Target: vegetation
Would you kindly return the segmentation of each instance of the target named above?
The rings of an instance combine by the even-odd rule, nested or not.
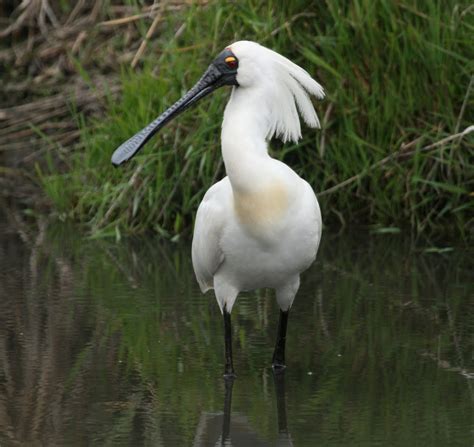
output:
[[[135,233],[151,230],[167,237],[178,237],[190,233],[195,211],[206,189],[225,174],[219,151],[219,134],[223,108],[229,92],[222,89],[170,124],[124,169],[114,169],[109,162],[113,150],[181,96],[200,76],[214,56],[228,43],[242,39],[255,40],[282,53],[307,69],[327,90],[327,100],[316,105],[323,127],[321,131],[304,130],[304,139],[297,145],[270,144],[272,155],[286,162],[311,183],[319,197],[326,225],[366,224],[379,231],[398,231],[409,228],[414,233],[446,234],[453,233],[467,238],[474,213],[474,162],[472,133],[454,137],[473,123],[472,94],[474,11],[466,3],[464,7],[454,0],[421,2],[413,0],[395,2],[366,0],[319,2],[300,0],[286,2],[245,0],[240,2],[212,2],[193,5],[168,14],[158,27],[159,35],[148,42],[137,66],[132,70],[129,62],[116,66],[120,70],[121,96],[109,95],[105,114],[93,120],[76,115],[80,123],[83,149],[72,154],[50,153],[50,166],[38,168],[42,185],[60,218],[85,222],[92,233],[101,235]],[[144,38],[154,18],[148,16],[131,24]],[[127,47],[126,37],[118,28],[115,42],[118,52]],[[57,169],[57,156],[62,157],[68,168]]]

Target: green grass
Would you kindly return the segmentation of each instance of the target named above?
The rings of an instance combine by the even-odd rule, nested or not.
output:
[[[417,150],[457,132],[474,123],[472,100],[474,88],[467,94],[474,67],[474,11],[455,1],[386,1],[358,0],[267,2],[246,0],[239,2],[211,2],[207,7],[192,6],[177,15],[170,15],[158,38],[147,49],[142,69],[133,71],[122,66],[121,79],[123,90],[119,101],[110,100],[106,115],[99,120],[82,122],[84,150],[68,160],[69,169],[63,174],[52,169],[41,173],[42,181],[60,216],[85,223],[93,234],[114,235],[152,231],[171,238],[189,235],[196,209],[206,189],[224,174],[220,153],[220,128],[223,110],[229,91],[221,89],[175,120],[157,135],[137,157],[123,169],[114,169],[109,161],[113,150],[179,98],[200,76],[217,53],[230,42],[242,39],[255,40],[282,53],[308,70],[326,88],[327,98],[315,105],[323,124],[322,132],[304,128],[304,139],[297,145],[283,145],[272,141],[271,154],[288,164],[311,183],[319,198],[325,223],[331,226],[364,224],[379,230],[385,228],[440,235],[455,234],[467,239],[474,212],[474,177],[473,134],[427,151]],[[329,194],[324,191],[359,173],[355,181]],[[404,157],[396,156],[402,145],[414,141]],[[392,158],[374,169],[369,167],[391,154]],[[185,23],[184,32],[175,39],[176,28]]]

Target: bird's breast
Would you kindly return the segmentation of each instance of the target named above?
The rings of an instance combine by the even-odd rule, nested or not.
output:
[[[249,230],[259,232],[264,231],[273,225],[278,224],[281,220],[285,216],[289,206],[289,192],[285,184],[280,181],[275,181],[254,191],[234,191],[234,208],[239,222]]]

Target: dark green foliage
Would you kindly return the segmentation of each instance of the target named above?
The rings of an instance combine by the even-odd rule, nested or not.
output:
[[[308,70],[326,89],[328,99],[316,105],[323,127],[322,132],[304,128],[304,139],[297,145],[284,145],[273,141],[271,151],[309,181],[318,194],[357,174],[355,181],[319,198],[326,225],[358,223],[380,227],[410,228],[414,233],[427,232],[441,234],[452,232],[468,238],[469,216],[473,216],[474,166],[472,134],[425,151],[419,149],[463,130],[473,122],[472,101],[468,93],[474,58],[473,50],[474,30],[473,11],[455,1],[405,1],[397,2],[365,0],[320,2],[302,1],[283,2],[246,0],[241,2],[212,2],[206,7],[190,7],[178,16],[170,15],[153,49],[148,48],[142,69],[133,72],[124,66],[122,74],[123,94],[118,102],[111,102],[106,116],[102,120],[83,124],[83,141],[86,149],[70,160],[70,170],[64,174],[43,173],[43,185],[62,216],[85,222],[94,234],[136,233],[151,230],[170,237],[188,233],[197,207],[206,189],[224,174],[220,153],[220,125],[228,90],[219,91],[170,124],[126,168],[115,170],[109,161],[113,150],[175,101],[194,84],[216,54],[228,43],[242,39],[255,40],[282,53]],[[392,158],[373,169],[367,168],[391,154]],[[173,37],[183,23],[187,26],[178,38]]]

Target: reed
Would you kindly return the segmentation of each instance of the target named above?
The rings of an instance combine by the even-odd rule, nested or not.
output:
[[[228,43],[242,39],[255,40],[285,55],[307,69],[326,88],[327,100],[316,105],[322,122],[322,131],[304,129],[304,138],[297,146],[271,142],[271,154],[291,166],[311,183],[319,198],[325,223],[330,226],[369,225],[376,231],[409,231],[441,236],[454,234],[467,239],[474,212],[474,180],[473,133],[462,132],[474,123],[472,91],[474,21],[472,8],[462,8],[456,1],[424,2],[406,0],[395,2],[365,0],[320,2],[298,0],[290,2],[244,0],[240,2],[213,2],[196,4],[167,15],[160,28],[158,37],[148,40],[135,68],[128,63],[120,65],[121,96],[109,96],[105,114],[98,119],[89,119],[76,115],[81,128],[82,150],[67,154],[67,171],[58,170],[55,163],[38,170],[42,184],[59,217],[84,222],[92,234],[106,236],[152,231],[174,239],[190,235],[196,209],[206,189],[225,175],[220,153],[220,129],[223,108],[230,91],[218,91],[170,124],[124,169],[114,169],[109,161],[113,150],[170,105],[192,86],[215,55]],[[154,19],[136,20],[144,39]]]

